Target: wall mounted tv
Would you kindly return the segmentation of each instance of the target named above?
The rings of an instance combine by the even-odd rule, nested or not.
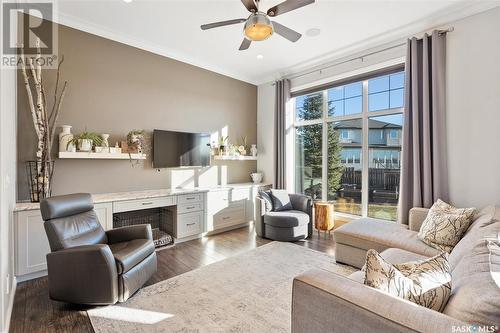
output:
[[[210,134],[202,133],[193,133],[162,130],[155,129],[153,132],[153,168],[160,168],[178,167],[189,166],[208,166],[210,163]]]

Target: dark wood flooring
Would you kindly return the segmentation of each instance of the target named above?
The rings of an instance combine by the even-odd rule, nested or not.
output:
[[[73,333],[94,332],[86,312],[87,308],[51,301],[48,295],[48,279],[45,277],[21,283],[17,286],[10,326],[10,333],[57,332],[69,332]],[[158,272],[147,282],[147,286],[189,271],[253,249],[271,241],[256,236],[252,227],[246,227],[211,236],[182,243],[171,248],[158,251]],[[325,239],[322,233],[320,238],[316,232],[309,240],[299,242],[295,244],[333,255],[334,243],[332,239]]]

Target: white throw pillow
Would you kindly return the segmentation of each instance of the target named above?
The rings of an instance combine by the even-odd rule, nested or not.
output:
[[[418,238],[430,246],[449,253],[460,240],[469,227],[472,222],[472,219],[475,213],[475,208],[457,208],[438,199],[438,200],[430,209],[426,218],[422,224],[418,234]]]
[[[447,302],[451,292],[451,270],[448,261],[448,254],[445,252],[431,258],[425,260],[393,265],[385,260],[374,250],[368,250],[366,259],[365,278],[364,284],[382,291],[389,294],[437,311],[442,312]]]

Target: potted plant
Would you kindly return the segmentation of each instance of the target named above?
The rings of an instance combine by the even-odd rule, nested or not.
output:
[[[227,135],[226,137],[222,136],[219,139],[219,154],[221,157],[224,153],[226,146],[229,137]]]
[[[145,144],[145,139],[144,130],[131,130],[127,135],[127,143],[129,151],[127,152],[132,153],[130,152],[142,153],[146,143]]]
[[[103,141],[102,137],[98,134],[93,132],[88,132],[86,131],[82,133],[78,135],[77,135],[67,143],[67,146],[73,144],[77,147],[79,151],[88,152],[92,151],[93,146],[99,146],[101,145]]]

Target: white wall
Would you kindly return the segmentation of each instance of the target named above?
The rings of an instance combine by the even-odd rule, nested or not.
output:
[[[480,208],[490,204],[500,205],[500,40],[498,36],[500,29],[500,7],[450,23],[455,30],[447,35],[447,128],[450,195],[452,203],[459,206],[475,206]],[[300,89],[309,85],[341,78],[344,73],[358,71],[363,67],[368,68],[379,62],[391,61],[405,53],[399,48],[362,61],[357,61],[332,68],[326,71],[316,72],[303,78],[292,80],[292,89]],[[274,127],[271,123],[274,119],[274,88],[269,84],[258,86],[258,136],[261,147],[266,147],[272,142]],[[274,170],[273,154],[259,157],[258,170]]]
[[[264,173],[264,181],[272,183],[274,182],[275,171],[275,152],[274,129],[275,107],[275,86],[269,83],[258,86],[257,120],[257,142],[258,152],[257,171]]]
[[[500,41],[498,33],[500,32],[500,7],[453,23],[455,30],[447,36],[447,127],[449,176],[451,200],[455,205],[483,207],[487,204],[500,205]]]
[[[12,69],[2,69],[0,77],[0,332],[7,331],[13,299],[15,287],[14,271],[13,238],[13,216],[12,212],[15,205],[16,153],[16,90],[15,71]]]
[[[12,308],[15,288],[13,244],[14,234],[13,214],[12,212],[15,205],[16,197],[15,189],[16,171],[16,76],[15,69],[6,69],[2,68],[0,71],[0,332],[7,332]],[[0,35],[3,36],[3,24],[0,28]],[[0,18],[3,14],[1,8],[0,10]],[[2,41],[0,37],[0,46]]]

